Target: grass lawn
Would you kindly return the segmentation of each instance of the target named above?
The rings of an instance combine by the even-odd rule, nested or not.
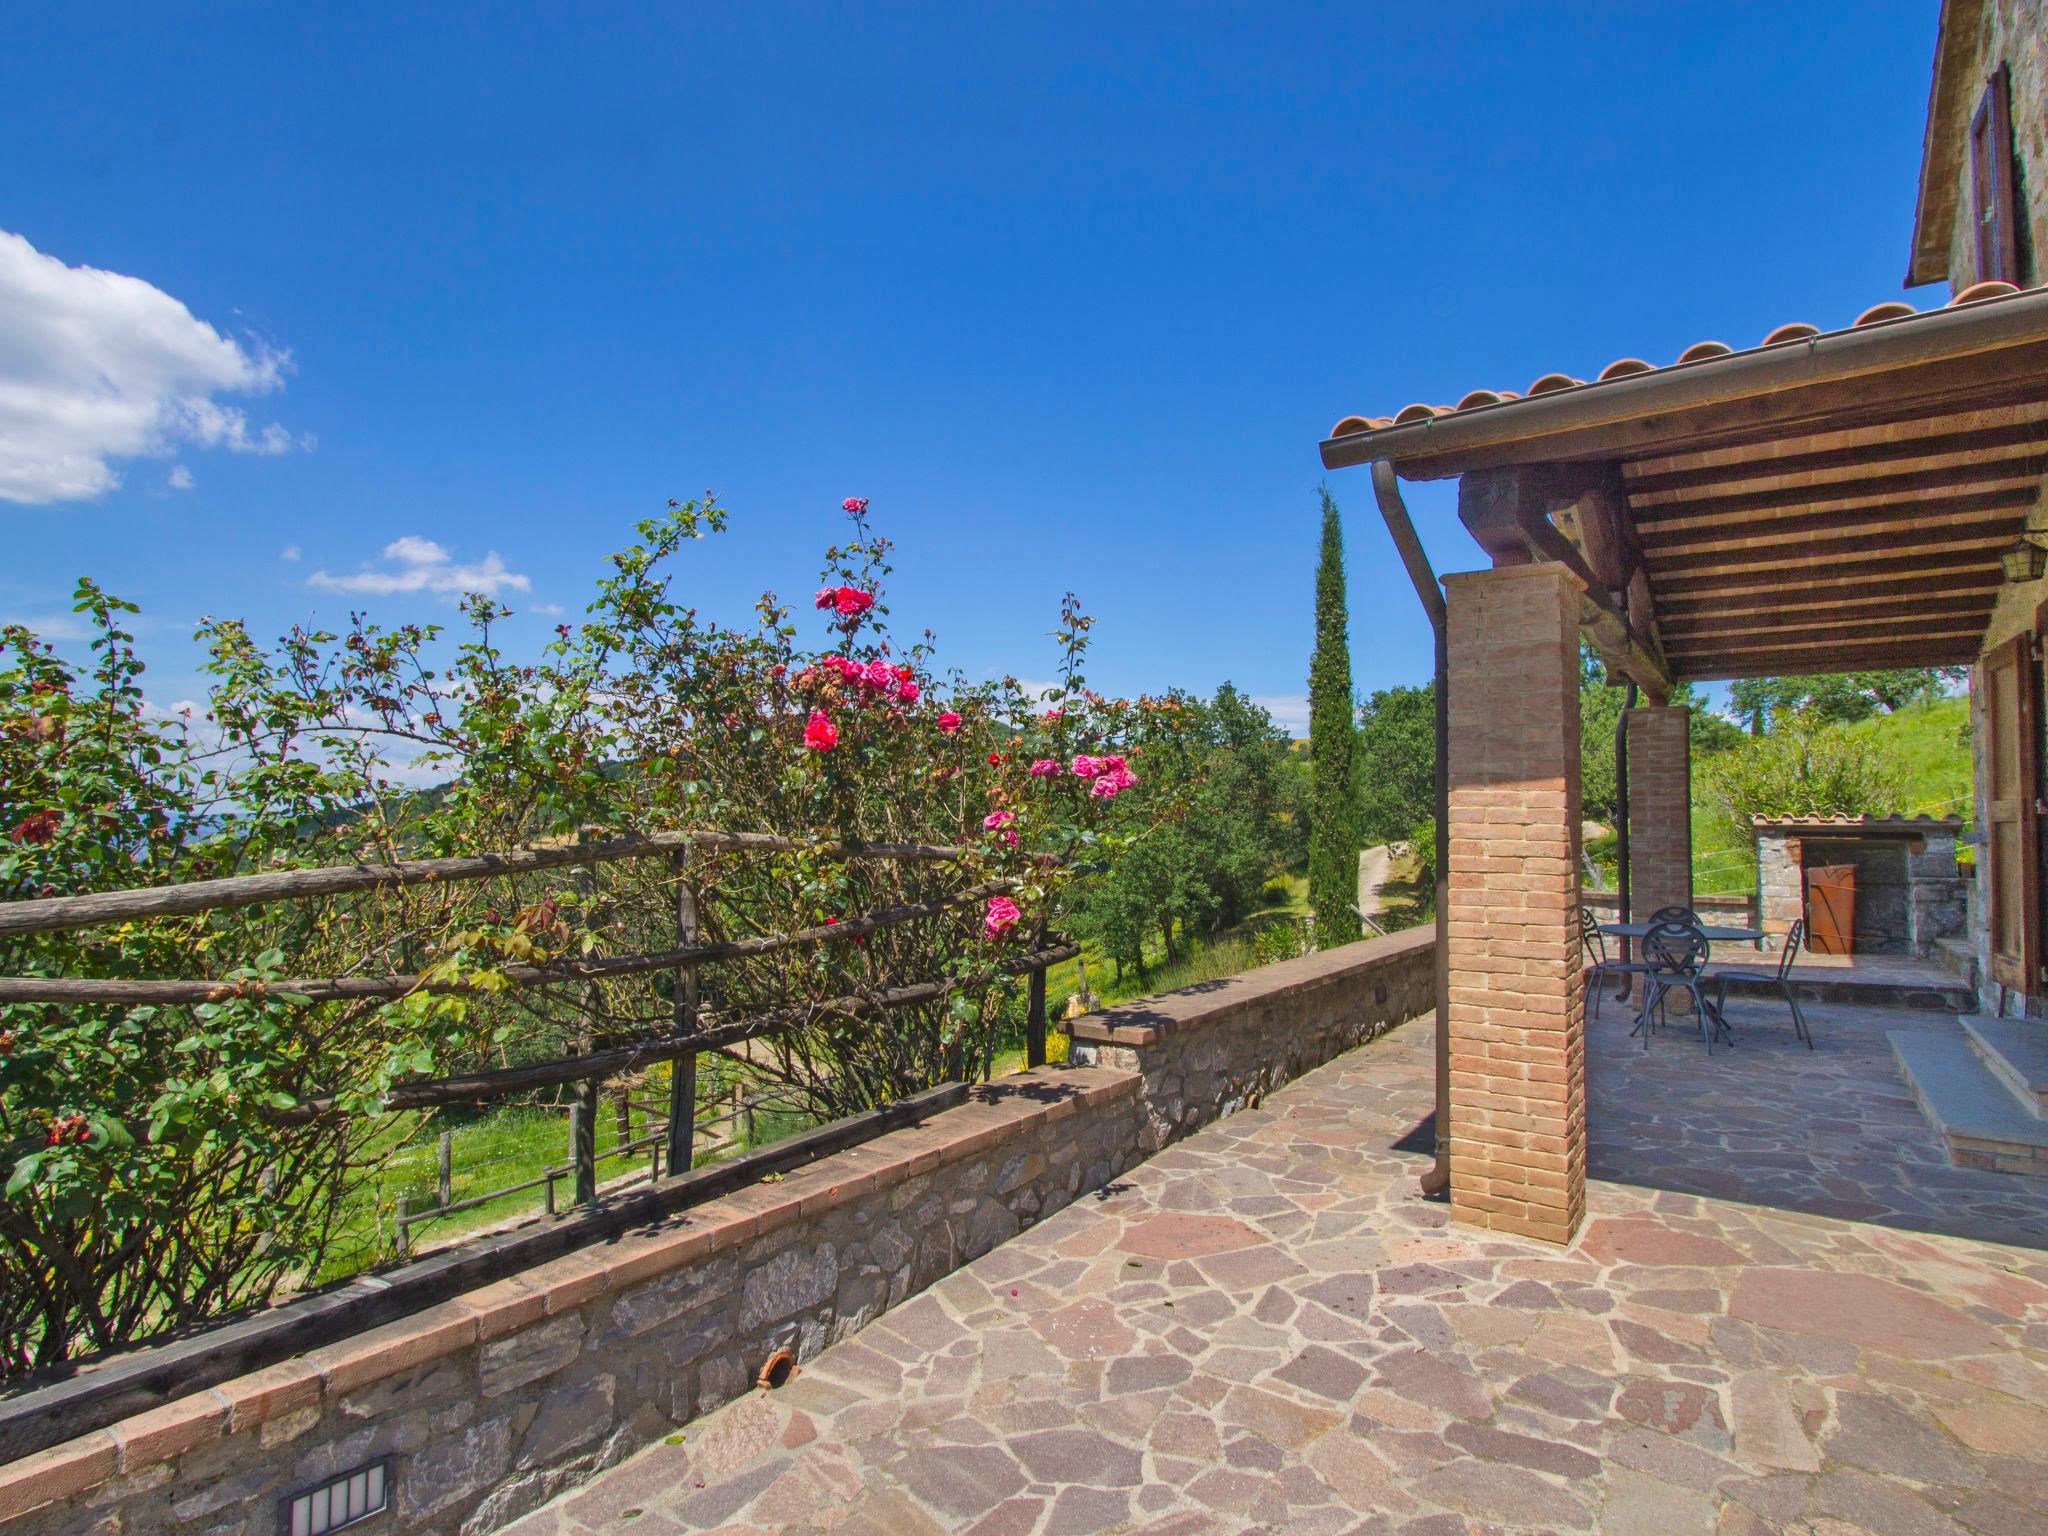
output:
[[[395,1202],[402,1194],[417,1214],[437,1203],[439,1137],[444,1129],[452,1133],[451,1199],[460,1201],[536,1177],[544,1167],[566,1168],[571,1158],[567,1107],[517,1106],[437,1116],[403,1139],[352,1203],[343,1221],[344,1235],[318,1280],[336,1279],[393,1256]],[[1146,964],[1116,979],[1114,964],[1095,954],[1086,954],[1087,980],[1097,1006],[1111,1005],[1241,973],[1262,963],[1253,936],[1262,925],[1307,914],[1307,877],[1287,874],[1265,887],[1266,904],[1231,930],[1212,936],[1188,935],[1171,958],[1157,939],[1146,949]],[[536,1188],[504,1196],[413,1228],[415,1246],[436,1244],[544,1209],[544,1193]],[[1397,862],[1383,891],[1383,923],[1391,929],[1420,921],[1426,905],[1411,858]],[[764,1110],[755,1117],[751,1140],[736,1126],[733,1140],[697,1156],[699,1166],[791,1135],[811,1123],[796,1113]],[[1057,1029],[1069,997],[1081,989],[1081,964],[1070,960],[1047,972],[1048,1054],[1054,1062],[1065,1059],[1067,1036]],[[603,1098],[595,1131],[600,1183],[648,1166],[645,1149],[623,1159],[606,1157],[618,1144],[613,1100]],[[991,1075],[999,1077],[1024,1069],[1025,1051],[1022,1044],[995,1054]],[[557,1208],[566,1209],[573,1195],[573,1179],[556,1182]],[[634,1095],[636,1101],[658,1102],[667,1090],[662,1083]],[[633,1131],[636,1138],[652,1128],[636,1109]]]

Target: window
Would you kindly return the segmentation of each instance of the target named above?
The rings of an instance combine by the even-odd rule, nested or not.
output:
[[[1975,281],[1999,279],[2020,282],[2015,211],[2013,148],[2010,112],[2009,71],[2002,64],[1987,82],[1970,130],[1971,213],[1975,232]]]

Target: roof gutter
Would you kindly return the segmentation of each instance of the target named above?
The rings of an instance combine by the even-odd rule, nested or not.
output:
[[[1423,420],[1325,439],[1320,446],[1323,465],[1330,470],[1374,462],[1429,461],[1402,472],[1406,478],[1445,478],[1475,466],[1461,457],[1517,445],[1514,462],[1546,460],[1544,440],[1606,428],[1678,411],[1726,405],[1779,392],[2048,340],[2048,288],[2036,288],[1943,309],[1496,403],[1451,411]],[[1482,462],[1508,462],[1497,451]]]

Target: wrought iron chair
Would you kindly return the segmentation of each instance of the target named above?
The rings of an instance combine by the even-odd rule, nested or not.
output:
[[[1675,905],[1662,908],[1653,913],[1648,920],[1652,925],[1677,923],[1696,928],[1701,926],[1696,914],[1692,909],[1682,906]]]
[[[1711,1055],[1714,1038],[1725,1035],[1732,1047],[1733,1035],[1717,1008],[1710,1003],[1700,976],[1712,953],[1710,943],[1696,925],[1683,922],[1660,922],[1653,926],[1643,940],[1644,957],[1650,963],[1645,1001],[1634,1032],[1641,1032],[1646,1050],[1654,1021],[1665,1021],[1665,1000],[1672,991],[1681,991],[1691,997],[1703,1042]]]
[[[1600,1014],[1602,982],[1605,978],[1629,975],[1647,975],[1652,968],[1647,961],[1609,959],[1597,916],[1590,906],[1582,904],[1580,910],[1582,950],[1591,958],[1586,982],[1591,998],[1591,1017],[1596,1021]]]
[[[1776,987],[1789,1006],[1795,1026],[1796,1035],[1805,1042],[1809,1049],[1813,1048],[1812,1036],[1804,1020],[1789,973],[1805,940],[1806,922],[1803,916],[1794,922],[1785,937],[1784,947],[1775,972],[1736,969],[1721,972],[1707,979],[1714,985],[1717,1011],[1725,1006],[1726,984],[1732,980]]]

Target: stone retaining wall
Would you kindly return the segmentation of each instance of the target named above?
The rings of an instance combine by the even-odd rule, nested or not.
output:
[[[388,1455],[393,1508],[363,1525],[364,1536],[481,1536],[749,1387],[777,1349],[805,1359],[1079,1195],[1098,1190],[1173,1136],[1236,1109],[1267,1089],[1433,1004],[1430,933],[1381,938],[1075,1022],[1075,1063],[1023,1073],[977,1090],[970,1103],[662,1223],[560,1258],[386,1326],[166,1404],[0,1469],[0,1533],[11,1536],[267,1536],[279,1531],[282,1499]]]
[[[1425,927],[1363,941],[1104,1011],[1072,1022],[1071,1062],[1119,1068],[1142,1075],[1140,1146],[1147,1155],[1181,1135],[1243,1107],[1262,1094],[1390,1027],[1435,1007],[1435,930]]]

